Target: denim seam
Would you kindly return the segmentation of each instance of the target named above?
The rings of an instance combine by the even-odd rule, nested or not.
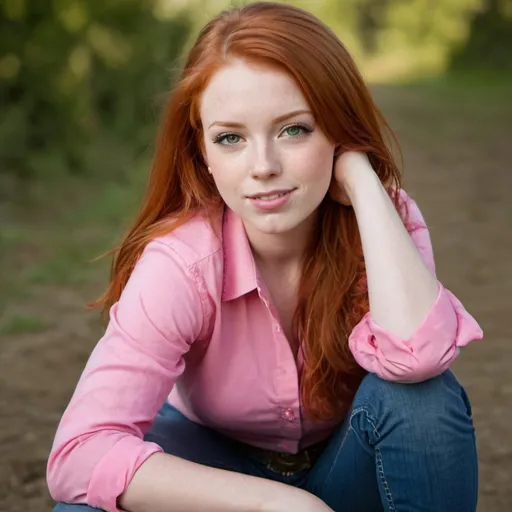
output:
[[[375,451],[376,457],[378,474],[382,484],[386,497],[390,512],[395,512],[396,510],[389,485],[386,479],[384,471],[383,460],[382,454],[379,448],[375,446]],[[370,423],[376,436],[377,436],[380,440],[381,436],[376,427],[376,422],[372,415],[365,407],[361,407],[359,411],[363,410],[366,414],[367,421]]]
[[[370,420],[369,422],[372,426],[374,430],[375,435],[380,438],[379,432],[375,429],[374,424],[375,422],[372,417],[368,410],[365,406],[361,406],[360,408],[354,409],[351,415],[349,420],[350,428],[355,431],[352,427],[352,421],[355,416],[361,412],[364,412],[368,418],[369,416],[373,420],[373,424]],[[364,451],[366,451],[369,455],[373,456],[373,450],[368,450],[364,444],[356,433],[356,438]]]
[[[331,477],[334,467],[338,458],[347,438],[349,433],[352,429],[350,420],[348,426],[347,431],[342,441],[339,445],[332,463],[328,473],[324,481],[324,487],[326,486],[329,481]],[[351,417],[352,419],[352,414]]]
[[[394,512],[396,511],[390,489],[384,474],[383,461],[381,452],[379,448],[375,448],[375,452],[376,450],[377,467],[380,479],[385,493],[389,508],[389,512]]]

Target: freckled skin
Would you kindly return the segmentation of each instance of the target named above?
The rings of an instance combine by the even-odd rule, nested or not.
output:
[[[257,243],[271,236],[292,237],[305,236],[313,221],[315,211],[329,190],[333,171],[334,145],[318,127],[306,99],[292,77],[280,71],[235,60],[215,74],[205,90],[201,100],[201,119],[204,131],[205,156],[218,189],[226,204],[242,218],[250,240]],[[277,190],[293,190],[284,206],[270,211],[259,209],[246,196],[255,194],[266,193]],[[294,112],[300,112],[284,120],[274,121],[278,118]]]

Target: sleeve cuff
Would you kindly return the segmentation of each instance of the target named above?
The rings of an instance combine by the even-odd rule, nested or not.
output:
[[[138,468],[153,454],[163,451],[161,447],[154,443],[146,442],[132,435],[127,435],[117,442],[102,459],[95,469],[91,478],[88,491],[87,501],[90,505],[104,510],[108,512],[125,512],[117,507],[117,499],[126,489]]]
[[[438,375],[448,368],[457,356],[458,348],[483,337],[482,330],[476,321],[464,308],[460,301],[440,284],[438,297],[423,321],[412,336],[406,340],[398,337],[376,324],[368,312],[353,330],[349,338],[349,346],[358,364],[368,371],[388,380],[403,381],[419,381]]]

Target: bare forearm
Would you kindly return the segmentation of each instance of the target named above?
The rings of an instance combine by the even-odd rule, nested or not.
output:
[[[430,272],[410,237],[392,201],[376,175],[371,171],[354,174],[347,187],[347,192],[354,208],[362,241],[367,273],[371,315],[374,321],[383,328],[404,339],[409,338],[419,326],[437,298],[439,289],[437,280]]]
[[[152,456],[139,468],[119,502],[122,509],[131,512],[193,512],[206,509],[210,512],[252,512],[270,510],[269,503],[279,503],[290,498],[299,500],[308,495],[302,491],[273,481],[209,467],[184,460],[171,455],[159,453]]]

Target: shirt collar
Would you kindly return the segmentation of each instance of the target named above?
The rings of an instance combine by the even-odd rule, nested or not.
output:
[[[233,300],[254,290],[258,287],[256,267],[252,253],[242,220],[230,208],[226,206],[224,211],[222,231],[223,231],[223,245],[224,263],[222,301],[228,301]]]

